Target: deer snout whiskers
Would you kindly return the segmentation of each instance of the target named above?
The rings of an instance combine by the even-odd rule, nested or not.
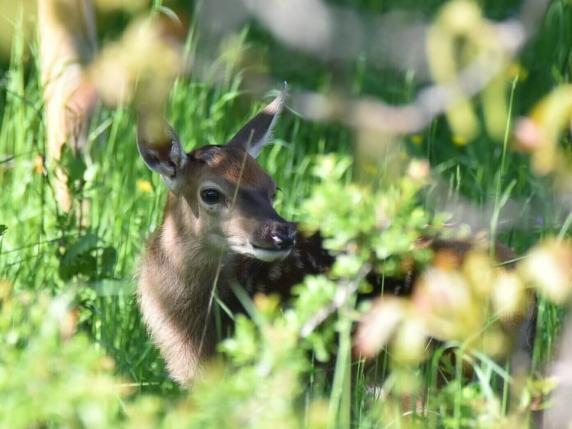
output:
[[[270,235],[272,242],[273,246],[279,249],[291,249],[296,243],[296,239],[297,233],[295,225],[290,223],[285,223],[276,225]]]
[[[250,241],[255,249],[271,252],[278,252],[278,254],[285,251],[289,252],[294,246],[296,242],[296,237],[297,231],[296,224],[288,222],[279,217],[276,213],[273,214],[274,219],[278,218],[280,220],[269,220],[260,224],[258,228],[253,233]]]
[[[251,257],[258,260],[266,262],[271,262],[281,260],[287,257],[290,253],[292,249],[292,246],[288,247],[282,247],[262,245],[251,241],[235,240],[230,239],[229,244],[230,250],[238,254]]]
[[[215,286],[217,294],[224,300],[231,295],[232,284],[239,280],[246,284],[257,276],[257,270],[265,264],[249,264],[248,258],[263,262],[281,261],[290,254],[296,242],[296,226],[280,217],[273,208],[273,196],[276,192],[276,185],[272,179],[254,159],[271,139],[272,129],[283,107],[286,93],[282,92],[278,97],[251,120],[225,145],[206,145],[187,153],[175,131],[161,118],[153,117],[142,108],[139,115],[137,142],[140,154],[150,169],[160,174],[170,192],[161,225],[149,241],[139,266],[138,295],[143,316],[153,339],[166,361],[171,376],[180,383],[188,385],[196,375],[202,363],[214,354],[217,337],[217,324],[211,311],[212,301],[210,292]],[[230,263],[219,263],[224,253],[230,256]],[[236,254],[247,258],[234,258]]]

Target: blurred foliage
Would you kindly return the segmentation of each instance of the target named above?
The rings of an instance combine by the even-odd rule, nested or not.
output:
[[[15,404],[3,418],[3,422],[14,428],[52,423],[73,427],[110,427],[121,422],[138,422],[139,408],[154,403],[156,425],[164,418],[165,427],[244,427],[263,428],[274,426],[319,428],[338,419],[338,408],[329,409],[327,416],[320,417],[321,397],[315,398],[307,411],[309,422],[303,425],[298,404],[312,368],[310,355],[327,362],[336,350],[338,332],[349,315],[344,312],[337,316],[335,307],[325,320],[312,321],[321,310],[332,302],[340,287],[336,282],[348,282],[357,275],[360,267],[369,262],[382,268],[385,262],[395,271],[392,257],[398,259],[412,249],[421,229],[425,225],[424,216],[414,204],[418,183],[407,177],[398,187],[407,193],[374,191],[371,187],[353,185],[345,186],[341,180],[350,166],[349,159],[327,156],[314,168],[320,182],[303,212],[308,224],[322,223],[332,252],[342,253],[332,272],[332,280],[322,276],[308,278],[294,290],[295,298],[288,309],[283,309],[277,297],[258,295],[254,297],[251,318],[238,316],[235,335],[223,342],[220,349],[228,356],[228,366],[213,366],[193,389],[191,396],[172,409],[168,399],[142,397],[126,405],[118,398],[127,396],[130,390],[112,375],[113,363],[90,345],[84,334],[75,334],[78,313],[70,293],[51,299],[43,293],[34,295],[29,292],[14,293],[8,283],[3,283],[1,337],[3,341],[1,367],[5,374],[0,384],[6,395],[7,404]],[[86,234],[72,242],[62,257],[62,265],[78,275],[89,275],[81,268],[97,266],[90,253],[98,243],[97,236]],[[366,196],[374,205],[366,205],[352,217],[346,217],[348,207],[322,197],[327,192],[344,192],[350,204]],[[389,207],[401,207],[396,211],[386,209],[380,223],[373,220],[371,209],[379,204]],[[381,244],[372,239],[382,230],[391,231],[391,236]],[[25,413],[30,401],[44,404],[32,413]],[[347,307],[348,302],[339,302],[340,307]],[[85,262],[81,267],[69,264]],[[346,299],[353,300],[354,290]],[[402,237],[397,242],[390,237]],[[312,329],[303,331],[309,323]],[[154,411],[145,411],[148,417]]]
[[[226,364],[214,363],[192,389],[190,396],[177,399],[156,395],[132,396],[130,385],[113,376],[113,362],[92,346],[85,334],[76,333],[78,310],[72,292],[51,299],[46,293],[15,292],[9,283],[2,282],[0,324],[0,387],[4,405],[0,420],[6,427],[21,428],[54,424],[69,427],[204,427],[295,428],[332,427],[348,404],[341,399],[325,408],[322,397],[314,392],[304,408],[299,407],[309,381],[316,370],[310,356],[327,363],[333,356],[342,364],[341,372],[350,371],[351,366],[343,352],[344,322],[359,319],[361,312],[353,307],[358,289],[352,290],[340,303],[335,297],[357,277],[363,291],[368,289],[361,268],[371,266],[395,275],[405,259],[414,256],[415,264],[426,265],[430,255],[426,249],[415,250],[429,219],[415,202],[423,183],[417,176],[406,176],[395,184],[374,189],[370,186],[343,183],[350,164],[348,159],[331,155],[322,159],[314,168],[320,182],[303,208],[307,226],[321,225],[331,251],[339,256],[330,276],[309,277],[295,289],[293,302],[285,310],[274,296],[256,295],[250,307],[250,317],[238,316],[235,335],[222,343],[220,349],[227,357]],[[356,347],[367,355],[372,356],[391,339],[391,360],[396,367],[392,377],[384,382],[384,401],[373,406],[371,413],[384,421],[397,413],[402,392],[419,390],[422,386],[408,375],[427,354],[425,339],[427,335],[443,340],[484,344],[488,353],[496,354],[504,341],[497,337],[489,318],[511,319],[525,310],[520,277],[494,265],[486,254],[474,253],[457,271],[444,254],[435,259],[437,265],[422,277],[412,299],[382,298],[369,309],[356,338]],[[558,277],[570,274],[569,244],[553,242],[533,250],[521,272],[550,297],[561,297],[570,293],[570,279]],[[486,417],[498,428],[504,419],[495,401],[484,404],[475,390],[464,387],[463,418],[476,423]],[[87,235],[78,239],[68,250],[68,255],[89,252],[97,242],[95,237]],[[442,422],[446,428],[453,410],[442,409]],[[443,400],[454,391],[454,383],[444,388],[439,397]],[[545,270],[548,263],[557,279],[543,277],[539,271]],[[463,345],[464,361],[478,358]],[[335,307],[323,318],[315,318],[333,303]],[[344,195],[343,200],[323,198],[330,193]],[[348,216],[349,204],[360,209]],[[530,407],[531,401],[526,402],[520,413]],[[484,302],[491,295],[491,305]],[[522,394],[530,397],[532,390]]]
[[[471,1],[460,0],[448,3],[441,11],[430,31],[427,43],[427,54],[433,76],[437,83],[446,84],[452,82],[458,76],[460,71],[479,58],[486,58],[490,66],[501,64],[506,54],[503,50],[496,31],[483,15],[478,5]],[[503,140],[507,118],[507,101],[505,95],[507,83],[503,75],[493,80],[483,92],[482,103],[487,132],[496,140]],[[452,131],[460,143],[466,143],[473,140],[479,132],[478,120],[470,100],[465,97],[461,89],[457,88],[457,100],[447,113],[447,118]]]
[[[14,292],[9,282],[0,282],[0,310],[0,395],[3,399],[0,414],[0,423],[3,427],[22,428],[49,426],[103,428],[111,427],[116,420],[121,407],[118,397],[128,390],[112,376],[113,362],[96,349],[85,335],[75,333],[76,314],[71,307],[73,297],[70,293],[52,299],[46,293]]]
[[[407,177],[398,183],[372,183],[365,185],[357,183],[343,184],[343,177],[352,162],[348,159],[337,160],[333,155],[324,159],[315,167],[315,173],[321,181],[314,189],[312,197],[305,200],[302,206],[305,214],[302,218],[304,227],[309,230],[320,230],[326,239],[323,245],[335,255],[339,255],[333,269],[334,275],[350,278],[356,276],[361,266],[368,261],[377,269],[388,276],[398,276],[415,266],[422,266],[430,260],[426,249],[417,249],[415,243],[423,233],[428,234],[434,233],[440,229],[440,219],[434,219],[431,225],[428,213],[420,207],[416,197],[420,186],[427,177]]]

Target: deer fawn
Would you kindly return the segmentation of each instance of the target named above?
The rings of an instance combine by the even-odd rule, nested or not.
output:
[[[150,239],[139,267],[138,293],[141,310],[152,337],[165,358],[170,375],[183,385],[193,379],[202,361],[213,353],[216,341],[214,316],[211,310],[214,291],[222,300],[233,301],[230,282],[237,281],[251,292],[261,285],[271,285],[274,292],[302,280],[303,273],[319,273],[328,262],[328,254],[319,251],[319,243],[305,239],[297,244],[296,225],[283,219],[272,207],[276,186],[272,179],[253,159],[270,139],[273,126],[284,105],[284,92],[250,121],[224,146],[204,146],[186,154],[173,130],[165,126],[161,141],[155,141],[144,121],[139,121],[138,144],[140,153],[147,165],[162,176],[169,190],[169,194],[162,224]],[[308,252],[314,253],[316,257],[306,258]]]

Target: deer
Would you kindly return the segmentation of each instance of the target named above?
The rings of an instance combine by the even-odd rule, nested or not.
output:
[[[67,214],[72,208],[72,197],[68,184],[68,174],[62,166],[58,165],[61,159],[67,142],[75,155],[79,155],[82,149],[86,147],[90,122],[100,98],[94,86],[87,77],[85,66],[96,56],[97,48],[94,6],[92,0],[37,0],[39,54],[44,102],[44,117],[46,128],[47,165],[53,167],[55,175],[55,195],[59,208]]]
[[[232,288],[235,282],[252,295],[258,292],[273,293],[287,299],[291,287],[301,282],[305,275],[325,273],[335,260],[323,247],[320,232],[307,236],[299,232],[296,224],[283,219],[272,206],[277,187],[273,180],[255,160],[263,147],[270,143],[273,129],[284,107],[286,93],[285,89],[269,104],[249,121],[224,145],[207,145],[186,153],[174,129],[161,119],[147,117],[141,110],[137,130],[137,146],[142,159],[151,170],[160,174],[169,191],[162,222],[149,239],[138,266],[138,301],[143,318],[151,337],[163,356],[170,376],[181,385],[190,386],[199,375],[203,366],[214,354],[217,341],[216,319],[213,310],[214,293],[233,311],[241,311]],[[426,241],[435,251],[447,250],[462,258],[472,247],[471,242],[436,239]],[[497,260],[508,261],[516,256],[510,248],[496,243]],[[385,292],[401,291],[403,280],[391,281],[384,279]],[[374,287],[379,286],[379,278],[372,272],[367,278]],[[413,282],[412,276],[408,276],[409,290]]]
[[[139,264],[138,277],[138,300],[143,317],[153,340],[160,350],[172,378],[183,385],[196,378],[200,365],[214,353],[216,340],[212,302],[215,289],[221,300],[231,301],[230,281],[237,281],[250,292],[261,291],[266,277],[274,292],[303,280],[301,273],[320,273],[331,262],[327,253],[319,251],[319,242],[314,238],[299,240],[296,224],[285,220],[272,207],[277,187],[272,179],[255,160],[262,148],[270,142],[273,128],[283,108],[286,94],[284,90],[277,98],[252,119],[225,145],[204,146],[186,153],[173,129],[162,123],[159,141],[153,141],[150,130],[140,116],[137,134],[138,150],[148,167],[161,175],[169,191],[162,224],[151,237]]]

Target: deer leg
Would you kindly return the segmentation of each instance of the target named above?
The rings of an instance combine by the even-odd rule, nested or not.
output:
[[[83,65],[92,60],[96,49],[95,20],[92,0],[38,0],[38,32],[40,52],[41,79],[44,93],[44,117],[46,128],[47,150],[47,164],[53,168],[55,173],[55,190],[57,202],[62,210],[69,212],[72,206],[72,199],[68,185],[68,173],[59,163],[66,143],[70,144],[74,155],[79,156],[78,150],[86,144],[90,118],[97,101],[97,93],[86,77]]]

